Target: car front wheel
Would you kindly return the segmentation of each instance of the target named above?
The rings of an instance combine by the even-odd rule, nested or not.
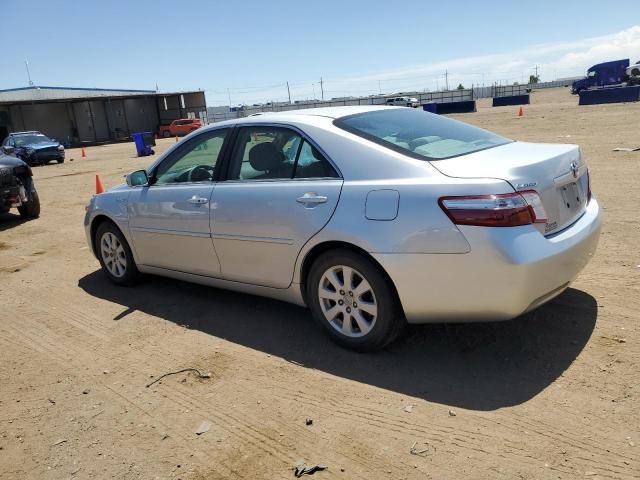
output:
[[[27,202],[18,207],[18,210],[22,218],[28,219],[33,218],[37,218],[40,214],[40,203],[38,194],[35,188],[34,183],[31,177],[28,177],[26,181],[24,186],[26,191]]]
[[[130,248],[124,236],[115,224],[107,221],[101,224],[97,229],[95,239],[95,249],[103,271],[112,282],[121,285],[125,285],[129,286],[134,284],[138,275],[138,271]]]
[[[406,322],[399,304],[396,293],[389,280],[376,264],[363,255],[347,250],[333,250],[323,254],[312,265],[307,284],[307,300],[314,316],[337,343],[345,347],[360,351],[370,351],[382,348],[397,338]]]

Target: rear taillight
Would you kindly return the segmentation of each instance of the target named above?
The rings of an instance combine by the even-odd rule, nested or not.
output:
[[[462,225],[497,227],[509,227],[527,225],[535,223],[546,223],[546,213],[539,196],[534,190],[515,193],[487,195],[459,196],[443,197],[438,200],[442,209],[455,224]]]

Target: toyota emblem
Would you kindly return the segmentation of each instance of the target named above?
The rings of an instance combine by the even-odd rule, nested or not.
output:
[[[570,165],[570,169],[572,174],[574,178],[577,178],[578,176],[578,170],[579,172],[578,164],[574,161],[572,161]]]

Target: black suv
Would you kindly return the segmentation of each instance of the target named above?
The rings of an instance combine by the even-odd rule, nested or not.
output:
[[[0,154],[0,214],[7,213],[10,208],[17,208],[20,214],[24,218],[34,218],[39,216],[40,212],[40,204],[38,195],[33,181],[31,168],[24,162],[18,158]]]
[[[5,154],[14,155],[23,160],[30,165],[45,164],[53,160],[63,164],[65,157],[64,146],[57,141],[48,137],[40,132],[36,131],[29,131],[27,132],[17,132],[11,133],[4,141],[2,145],[2,149]]]

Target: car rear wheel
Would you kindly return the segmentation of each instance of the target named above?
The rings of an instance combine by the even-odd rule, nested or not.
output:
[[[124,236],[115,224],[107,221],[101,224],[96,231],[95,240],[95,249],[103,271],[112,282],[121,285],[125,285],[129,286],[134,284],[138,275],[138,271],[130,248]]]
[[[60,164],[64,163],[65,159],[64,161],[64,158],[60,159],[57,159],[57,163]]]
[[[171,132],[167,130],[165,130],[162,135],[164,139],[165,138],[169,138],[171,136]]]
[[[27,202],[18,207],[18,210],[22,218],[28,219],[33,218],[37,218],[40,214],[40,203],[38,194],[35,188],[33,180],[29,177],[26,181],[24,186],[26,191]]]
[[[307,283],[307,300],[314,316],[337,343],[345,347],[360,351],[370,351],[382,348],[397,338],[406,322],[399,304],[395,290],[386,276],[377,265],[364,256],[348,250],[333,250],[323,254],[312,264]]]

